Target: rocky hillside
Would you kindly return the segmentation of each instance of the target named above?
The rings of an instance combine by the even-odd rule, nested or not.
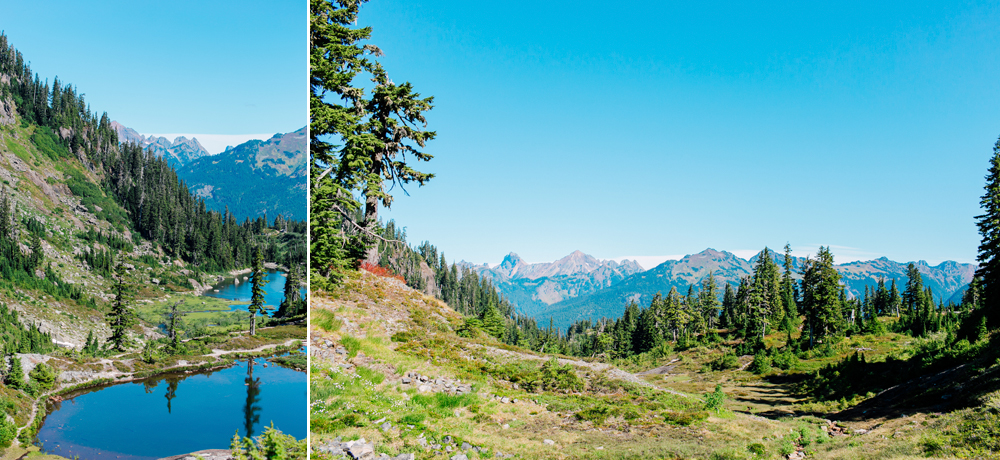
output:
[[[189,163],[197,159],[210,155],[208,151],[202,146],[196,138],[188,139],[182,136],[176,138],[172,141],[162,136],[145,136],[130,128],[126,127],[113,120],[110,124],[117,134],[120,142],[131,142],[140,145],[147,151],[158,157],[166,159],[171,166],[176,168]]]
[[[178,176],[185,181],[192,192],[205,200],[208,207],[221,212],[228,206],[229,211],[240,221],[247,217],[253,218],[265,214],[271,219],[279,214],[294,220],[305,220],[306,214],[307,146],[306,127],[294,132],[275,135],[266,141],[252,140],[217,155],[203,157],[186,164],[178,169]]]
[[[942,452],[935,444],[967,416],[910,411],[855,418],[838,417],[836,412],[857,402],[817,401],[808,394],[796,394],[796,385],[825,365],[849,358],[862,349],[873,362],[906,354],[912,344],[900,336],[844,339],[821,357],[805,351],[783,368],[757,375],[748,370],[754,356],[731,356],[728,343],[705,344],[682,350],[666,346],[655,353],[613,361],[602,355],[584,360],[536,353],[500,344],[471,325],[447,305],[410,288],[398,280],[355,271],[333,292],[313,292],[311,307],[310,439],[313,458],[462,459],[507,458],[548,459],[689,458],[761,459],[920,458]],[[724,357],[730,355],[732,364],[717,370]],[[779,333],[768,341],[784,340]]]

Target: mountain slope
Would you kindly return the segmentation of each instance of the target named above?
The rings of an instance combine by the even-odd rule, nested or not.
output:
[[[287,218],[298,220],[306,220],[306,154],[307,150],[306,127],[294,132],[275,135],[266,141],[252,140],[217,155],[202,157],[191,162],[178,169],[178,176],[186,182],[192,192],[204,199],[209,208],[221,212],[228,206],[229,211],[240,221],[247,217],[253,218],[265,214],[271,219],[280,214]]]

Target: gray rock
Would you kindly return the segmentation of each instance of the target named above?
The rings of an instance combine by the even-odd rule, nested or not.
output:
[[[394,460],[415,460],[415,455],[412,453],[406,453],[396,456]]]
[[[451,457],[450,456],[450,460],[469,460],[469,458],[464,454],[460,453]]]
[[[384,422],[380,427],[383,432],[386,432],[391,430],[392,428],[392,426],[390,422]]]
[[[347,451],[353,459],[361,459],[365,457],[374,455],[374,448],[372,444],[364,443],[359,443],[350,447]]]
[[[409,384],[413,381],[408,377],[403,377],[401,380],[402,384]]]
[[[505,396],[506,397],[502,397],[500,401],[505,404],[510,402],[510,400],[509,398]]]
[[[453,441],[453,439],[449,434],[442,439],[442,442],[445,444],[451,444]]]
[[[472,445],[467,442],[463,442],[461,446],[461,450],[466,451],[472,448]]]
[[[555,445],[555,442],[552,440],[548,439],[544,439],[543,442],[544,444],[549,445]]]

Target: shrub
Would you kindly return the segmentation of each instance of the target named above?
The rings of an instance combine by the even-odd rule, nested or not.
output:
[[[784,370],[788,370],[796,364],[798,360],[794,353],[789,350],[785,350],[775,355],[772,361],[773,365],[778,368]]]
[[[3,414],[0,414],[0,449],[6,448],[10,446],[15,436],[16,428],[12,422],[9,422]]]
[[[738,368],[740,365],[738,358],[734,353],[727,353],[710,362],[711,369],[717,371],[729,370]]]
[[[40,363],[29,373],[29,377],[35,382],[37,382],[38,388],[42,391],[50,389],[53,387],[58,377],[58,372],[50,366],[44,363]]]
[[[237,432],[231,442],[231,457],[235,460],[249,460],[264,459],[289,460],[306,459],[307,448],[305,439],[297,440],[293,436],[284,434],[279,430],[275,429],[272,422],[271,426],[265,429],[264,433],[253,439],[245,437],[241,439]]]
[[[703,411],[696,411],[694,412],[665,412],[662,414],[666,422],[682,426],[688,426],[700,421],[704,420],[708,417],[708,413]]]
[[[424,413],[415,413],[406,415],[399,419],[399,423],[404,424],[410,424],[414,425],[418,424],[422,422],[426,419],[427,415]]]
[[[704,404],[705,410],[715,411],[717,413],[723,408],[726,397],[721,387],[721,384],[717,384],[714,391],[710,393],[706,393],[704,397],[705,402]]]
[[[596,425],[600,425],[604,423],[608,417],[614,416],[616,411],[615,410],[604,405],[600,405],[598,406],[594,406],[580,411],[575,414],[576,418],[581,421],[590,421]]]
[[[763,351],[759,351],[754,355],[754,359],[750,366],[748,370],[758,375],[765,374],[771,371],[771,366],[772,362],[770,357],[768,357]]]

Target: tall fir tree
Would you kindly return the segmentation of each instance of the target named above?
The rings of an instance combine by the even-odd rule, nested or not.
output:
[[[1000,138],[994,146],[986,179],[985,190],[980,202],[983,213],[976,217],[978,230],[982,238],[978,251],[977,260],[979,264],[976,274],[981,280],[984,313],[988,328],[1000,327],[1000,297]]]
[[[137,322],[137,316],[131,305],[134,293],[134,288],[126,267],[123,256],[119,257],[114,266],[113,279],[113,292],[115,297],[107,314],[108,323],[112,334],[108,341],[114,350],[124,351],[130,346],[132,342],[128,335],[128,330]]]
[[[829,248],[820,246],[815,260],[807,258],[805,263],[802,284],[802,297],[803,309],[806,315],[809,334],[809,346],[813,347],[816,341],[837,333],[843,329],[843,318],[841,296],[842,290],[839,284],[840,276],[834,266],[833,256]]]
[[[433,157],[422,150],[436,133],[427,130],[424,113],[432,108],[433,97],[421,97],[409,82],[397,84],[390,80],[386,71],[374,58],[383,54],[375,45],[361,43],[371,37],[371,28],[350,28],[357,20],[359,7],[364,1],[346,0],[331,2],[324,0],[311,0],[310,60],[311,64],[311,115],[312,197],[315,229],[313,252],[320,266],[345,266],[347,239],[341,229],[345,223],[353,227],[365,249],[365,259],[372,264],[379,263],[378,206],[390,207],[394,198],[386,190],[386,182],[402,188],[411,181],[422,185],[434,175],[415,170],[406,160],[407,154],[415,161],[428,161]],[[358,205],[354,198],[355,191],[364,197],[364,213],[359,223],[352,212]],[[372,83],[370,90],[353,81],[363,73]]]
[[[264,268],[264,259],[261,246],[255,248],[251,271],[251,302],[248,308],[250,315],[250,321],[249,332],[252,337],[256,332],[256,315],[264,311],[264,297],[266,293],[264,287],[269,282],[266,278],[266,272]]]
[[[715,278],[715,272],[713,269],[707,277],[703,279],[699,293],[699,302],[702,316],[704,319],[707,329],[712,330],[718,327],[721,309],[721,304],[718,298],[718,287]]]
[[[784,249],[783,272],[781,276],[781,299],[782,307],[785,313],[782,323],[782,329],[790,333],[797,327],[799,320],[799,313],[796,301],[795,284],[793,277],[793,262],[790,244],[786,243]]]

